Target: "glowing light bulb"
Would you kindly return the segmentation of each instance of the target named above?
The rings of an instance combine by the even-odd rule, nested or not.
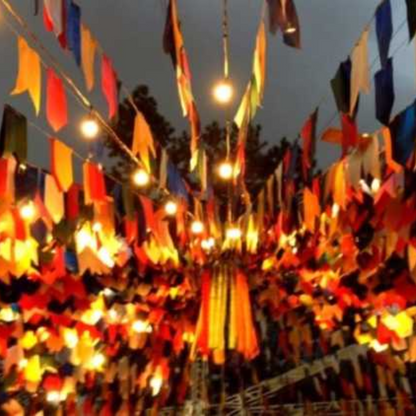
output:
[[[64,333],[64,337],[65,345],[69,348],[75,348],[78,343],[78,336],[76,330],[66,329]]]
[[[206,251],[209,251],[214,248],[215,244],[215,239],[212,237],[210,237],[201,241],[201,248]]]
[[[371,190],[374,194],[378,192],[379,191],[381,186],[381,182],[380,179],[376,178],[375,177],[372,181],[371,186]]]
[[[95,222],[92,227],[92,229],[93,231],[98,233],[99,232],[102,230],[102,224],[99,222]]]
[[[85,119],[84,119],[81,124],[81,131],[85,139],[90,140],[95,139],[98,134],[99,130],[99,126],[96,120],[90,117]]]
[[[233,175],[233,167],[231,163],[226,161],[224,162],[223,162],[219,165],[218,172],[219,175],[222,179],[227,180],[231,179]]]
[[[155,396],[160,392],[163,383],[163,379],[160,376],[156,375],[152,377],[150,381],[150,386],[152,390],[152,395]]]
[[[49,391],[46,396],[46,398],[47,402],[51,403],[55,403],[55,404],[60,402],[61,400],[61,395],[59,391]]]
[[[92,356],[90,364],[91,368],[95,369],[99,369],[100,368],[104,365],[105,361],[105,358],[103,354],[101,353],[97,353]]]
[[[233,88],[231,84],[227,79],[219,81],[217,84],[216,83],[213,89],[213,95],[216,101],[219,103],[224,105],[229,103],[231,100],[233,96]]]
[[[334,203],[332,207],[332,210],[331,214],[333,218],[337,217],[339,214],[340,210],[340,206],[336,203]]]
[[[149,175],[144,169],[140,168],[134,173],[133,178],[133,180],[134,184],[140,187],[148,186],[150,179]]]
[[[36,209],[33,203],[34,202],[28,202],[22,206],[21,207],[19,211],[20,212],[20,216],[25,220],[29,220],[27,221],[33,220],[36,214]]]
[[[191,225],[191,231],[192,233],[198,235],[196,234],[201,234],[204,230],[204,225],[201,221],[197,220],[195,220]]]
[[[234,240],[238,240],[240,239],[242,235],[242,231],[237,227],[232,227],[227,229],[226,234],[227,239]]]
[[[137,321],[133,322],[132,327],[133,330],[138,333],[148,333],[152,332],[152,328],[147,322],[140,320],[135,320]]]
[[[173,216],[177,213],[178,207],[176,202],[172,201],[169,201],[165,204],[164,209],[167,215],[172,216]]]

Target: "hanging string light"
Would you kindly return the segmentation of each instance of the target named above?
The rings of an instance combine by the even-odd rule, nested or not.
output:
[[[233,166],[229,161],[225,161],[221,163],[218,168],[218,173],[221,179],[225,180],[229,180],[232,178],[233,174]]]
[[[138,168],[133,175],[133,181],[136,186],[140,187],[144,187],[148,185],[150,181],[150,177],[148,173],[142,168]]]
[[[166,214],[170,216],[175,216],[178,210],[178,207],[176,202],[172,200],[170,200],[166,202],[164,208]]]
[[[92,140],[96,138],[99,132],[99,127],[98,123],[95,118],[90,115],[86,117],[85,117],[81,123],[80,128],[81,132],[85,139],[90,140]]]

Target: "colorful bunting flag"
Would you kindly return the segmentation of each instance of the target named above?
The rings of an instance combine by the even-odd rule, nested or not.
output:
[[[67,42],[69,50],[71,50],[74,56],[74,58],[78,66],[82,65],[81,64],[81,11],[80,7],[71,0],[69,0],[68,6],[67,31]]]
[[[150,126],[149,126],[142,113],[137,113],[135,118],[134,127],[132,149],[132,154],[139,154],[140,158],[148,172],[152,171],[151,170],[150,163],[150,153],[154,157],[156,157],[156,151],[155,153],[153,138]]]
[[[102,89],[103,93],[108,105],[109,111],[109,118],[111,119],[116,116],[118,107],[118,91],[116,74],[113,68],[111,60],[106,55],[102,55],[102,60],[101,74],[102,80]]]
[[[409,40],[410,42],[413,38],[416,32],[416,2],[413,0],[406,0],[407,14],[407,19],[409,35]]]
[[[9,105],[5,105],[3,113],[3,117],[0,138],[0,146],[1,154],[5,156],[14,155],[20,163],[26,162],[27,156],[27,121],[25,116],[10,106]]]
[[[383,0],[377,8],[375,17],[376,19],[376,30],[378,46],[379,53],[381,65],[384,68],[387,64],[388,57],[390,45],[392,37],[393,29],[391,6],[390,0]]]
[[[370,69],[368,59],[368,37],[369,29],[367,28],[362,34],[352,53],[351,59],[352,63],[351,80],[350,105],[349,112],[351,116],[353,115],[360,91],[362,91],[368,94],[370,91]]]
[[[87,90],[90,91],[93,89],[95,80],[94,67],[95,61],[95,57],[97,46],[97,42],[93,37],[89,29],[83,24],[81,24],[81,52],[82,56],[81,62],[86,84]]]
[[[391,112],[393,108],[395,97],[394,86],[393,67],[393,63],[391,58],[389,58],[386,63],[384,67],[377,72],[374,77],[375,85],[375,89],[376,117],[383,125],[389,125]]]
[[[68,121],[66,93],[63,82],[56,74],[52,68],[48,68],[47,73],[47,86],[46,109],[47,120],[55,132],[58,131],[66,125]]]
[[[34,105],[36,114],[38,114],[40,109],[41,97],[41,64],[39,56],[35,50],[31,48],[23,38],[19,36],[18,39],[18,54],[19,56],[18,73],[15,87],[11,94],[15,95],[28,92]]]
[[[51,149],[51,172],[55,179],[59,187],[62,192],[67,192],[73,183],[73,174],[72,153],[72,149],[67,146],[63,143],[56,139],[50,139]]]

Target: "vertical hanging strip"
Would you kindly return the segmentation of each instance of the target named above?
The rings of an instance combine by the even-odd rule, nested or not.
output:
[[[191,83],[191,77],[188,59],[184,45],[182,32],[181,32],[176,0],[170,0],[167,11],[167,16],[164,33],[164,49],[166,53],[170,54],[175,67],[178,91],[181,105],[184,116],[188,118],[191,128],[191,170],[196,169],[197,161],[198,145],[200,133],[200,121],[198,112],[193,97]]]
[[[72,149],[67,146],[58,140],[52,138],[50,139],[51,153],[51,172],[56,180],[59,187],[63,192],[67,192],[71,186],[73,182]]]

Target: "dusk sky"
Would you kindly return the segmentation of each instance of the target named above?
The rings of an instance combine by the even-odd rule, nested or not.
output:
[[[263,138],[275,144],[284,136],[295,138],[303,123],[319,102],[321,102],[318,133],[329,122],[335,111],[335,105],[329,85],[340,61],[346,58],[367,22],[369,22],[378,4],[377,0],[296,0],[301,27],[302,50],[296,50],[283,45],[280,35],[268,36],[268,56],[266,89],[264,103],[255,120],[263,126]],[[167,3],[163,0],[79,0],[83,15],[83,20],[112,59],[122,81],[131,89],[138,84],[147,84],[158,102],[162,114],[179,130],[187,128],[187,122],[181,116],[173,70],[169,57],[162,51],[162,39]],[[216,120],[223,122],[225,113],[212,101],[210,88],[222,73],[221,20],[222,4],[221,0],[177,0],[185,42],[191,65],[194,93],[203,124]],[[251,72],[254,45],[262,4],[260,0],[229,0],[231,77],[235,83],[237,91],[234,109],[230,112],[234,114]],[[394,114],[411,102],[415,93],[414,45],[404,45],[408,36],[406,24],[401,25],[406,16],[405,0],[393,0],[394,32],[401,28],[393,39],[391,53],[395,53],[394,60],[396,96],[401,98],[395,103]],[[10,97],[9,93],[14,85],[17,67],[16,38],[4,23],[0,23],[0,52],[3,57],[1,64],[0,95],[1,104],[10,103],[40,125],[45,126],[44,109],[37,121],[27,96]],[[32,2],[25,0],[15,0],[11,2],[28,22],[31,28],[79,85],[85,90],[82,75],[70,55],[63,52],[52,35],[45,32],[41,17],[32,17]],[[360,131],[370,131],[378,127],[374,122],[374,94],[361,98],[359,121]],[[48,166],[46,142],[33,130],[30,135],[30,160]],[[318,158],[322,167],[338,158],[339,149],[323,144],[318,146]],[[371,24],[369,52],[373,75],[379,67],[373,20]],[[82,151],[81,140],[73,129],[65,129],[57,136]],[[97,79],[95,91],[91,97],[93,102],[104,114],[106,109],[99,90],[98,60],[96,66]],[[70,96],[70,122],[75,125],[83,113]]]

